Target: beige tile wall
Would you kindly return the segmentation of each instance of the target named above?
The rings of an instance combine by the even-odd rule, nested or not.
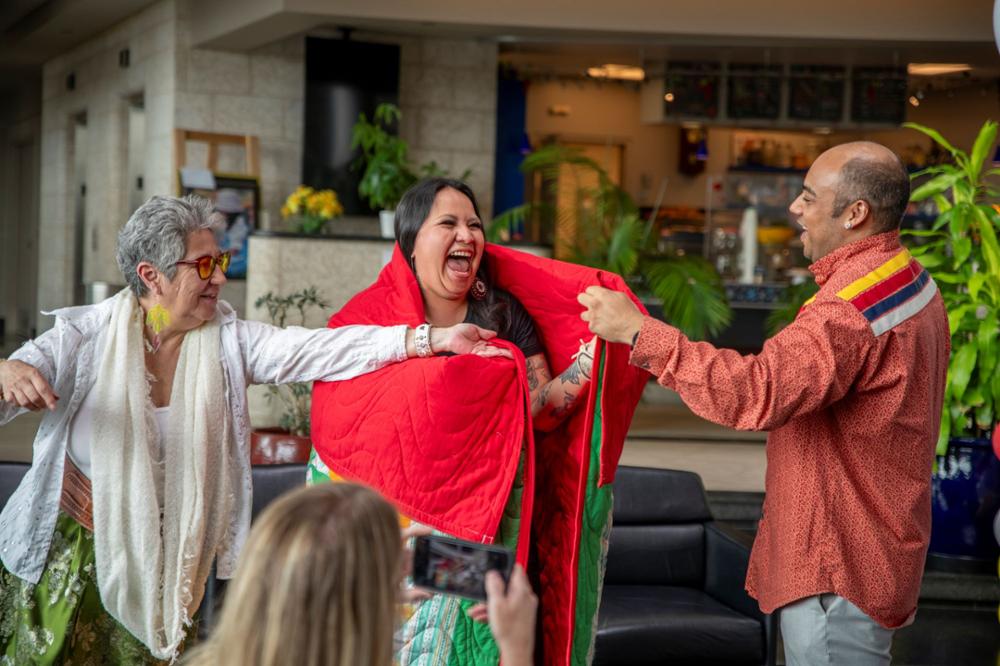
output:
[[[497,43],[473,40],[412,39],[401,41],[400,107],[403,114],[401,134],[410,144],[412,157],[418,164],[433,160],[456,177],[467,169],[473,171],[467,180],[477,195],[483,215],[488,217],[492,209],[496,122],[497,70]]]
[[[304,34],[287,38],[248,53],[235,53],[191,47],[191,25],[197,16],[192,0],[178,0],[177,55],[176,59],[177,81],[174,120],[176,127],[226,133],[256,135],[260,141],[262,227],[277,227],[280,223],[279,210],[284,197],[300,183],[303,136],[303,107],[305,91]],[[220,151],[218,171],[245,173],[244,153],[241,149],[226,147]],[[207,151],[203,145],[191,144],[187,146],[187,163],[195,166],[206,166]]]
[[[49,309],[73,302],[73,260],[75,244],[74,215],[75,187],[71,181],[73,148],[72,136],[74,116],[84,111],[87,115],[88,137],[84,159],[87,177],[84,281],[122,282],[113,258],[115,235],[128,214],[125,175],[126,97],[144,91],[147,113],[145,142],[148,148],[144,172],[145,190],[150,194],[168,192],[170,184],[169,154],[172,117],[175,6],[173,0],[162,0],[91,40],[45,64],[43,68],[41,172],[39,211],[39,234],[46,246],[39,259],[38,308]],[[126,47],[130,52],[129,68],[118,67],[118,52]],[[66,79],[71,72],[76,76],[75,90],[67,90]]]

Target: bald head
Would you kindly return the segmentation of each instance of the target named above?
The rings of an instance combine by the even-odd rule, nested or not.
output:
[[[832,212],[835,217],[840,216],[846,208],[857,201],[865,201],[869,206],[874,229],[882,232],[898,229],[910,197],[910,182],[908,173],[897,155],[881,144],[865,141],[840,144],[823,153],[818,160],[829,160],[831,167],[840,170]]]

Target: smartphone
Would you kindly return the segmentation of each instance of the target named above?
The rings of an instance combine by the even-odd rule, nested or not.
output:
[[[514,562],[514,554],[506,548],[441,536],[428,535],[415,537],[413,560],[413,585],[437,592],[482,601],[486,600],[485,577],[487,570],[497,570],[505,582],[509,581]]]

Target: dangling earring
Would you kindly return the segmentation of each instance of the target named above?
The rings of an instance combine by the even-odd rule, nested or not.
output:
[[[150,353],[156,353],[160,346],[160,340],[159,335],[164,329],[170,325],[171,320],[169,311],[160,304],[156,304],[148,311],[145,322],[153,331],[153,340],[151,344],[144,336],[146,348]]]
[[[470,295],[475,299],[480,301],[484,300],[487,294],[487,285],[481,278],[477,277],[474,281],[470,290]]]

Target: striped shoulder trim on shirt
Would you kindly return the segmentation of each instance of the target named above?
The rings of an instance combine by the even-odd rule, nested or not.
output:
[[[931,300],[938,288],[922,265],[911,256],[907,250],[903,249],[889,261],[837,292],[837,296],[852,304],[866,317],[875,335],[879,336],[920,312]]]

